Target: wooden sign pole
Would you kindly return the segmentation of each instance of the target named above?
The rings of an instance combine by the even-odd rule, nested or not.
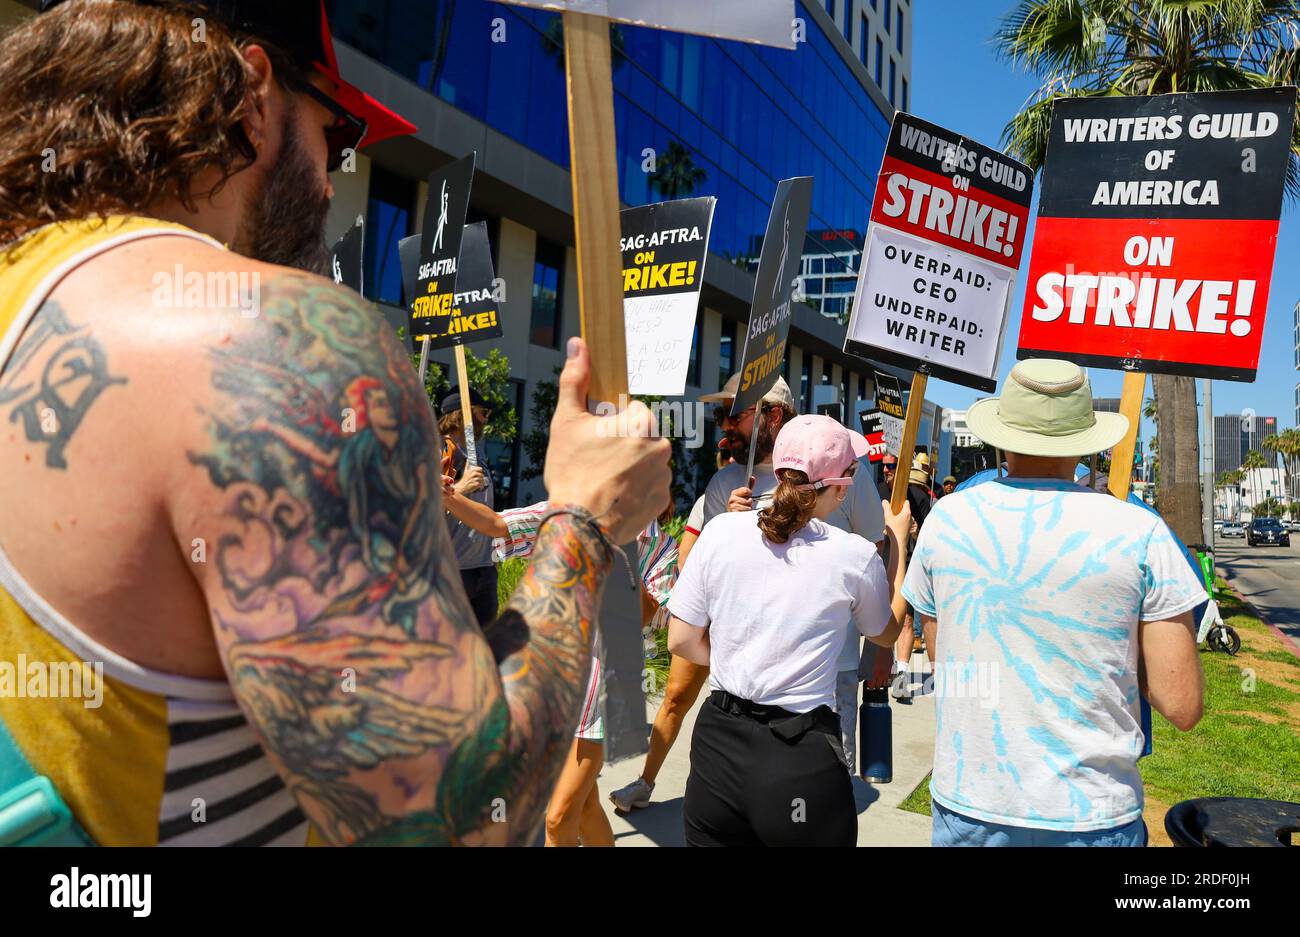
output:
[[[424,386],[427,371],[430,346],[430,337],[426,335],[422,339],[420,360],[419,362],[418,375],[421,386]]]
[[[901,508],[906,498],[911,467],[928,378],[928,374],[918,371],[913,376],[906,413],[903,432],[891,496],[891,511],[897,513]]]
[[[464,431],[467,465],[475,468],[478,464],[466,361],[465,349],[464,345],[455,345],[455,357],[458,374],[458,382]]]
[[[627,391],[626,335],[623,314],[622,262],[619,247],[621,233],[608,18],[568,12],[562,14],[565,42],[572,186],[575,224],[581,331],[593,358],[589,398],[618,404]]]
[[[914,375],[911,386],[891,493],[890,508],[893,513],[900,511],[906,499],[913,455],[929,375],[918,371]],[[864,643],[859,673],[866,674],[864,682],[867,689],[881,689],[889,686],[892,675],[894,657],[893,648],[883,648],[868,642]],[[907,538],[899,545],[903,551],[907,550]]]
[[[581,330],[592,358],[589,405],[604,401],[620,406],[626,403],[628,389],[626,339],[623,309],[620,206],[617,175],[609,19],[566,11],[563,16],[570,153]],[[642,672],[645,666],[641,630],[640,586],[631,582],[617,566],[605,581],[598,618],[604,685],[602,704],[606,736],[605,755],[608,762],[646,753],[648,746]],[[636,543],[624,545],[623,552],[635,562]]]
[[[1143,372],[1125,372],[1119,412],[1129,420],[1129,429],[1122,441],[1113,448],[1109,481],[1109,492],[1121,500],[1127,500],[1132,477],[1136,439],[1139,427],[1147,374]]]

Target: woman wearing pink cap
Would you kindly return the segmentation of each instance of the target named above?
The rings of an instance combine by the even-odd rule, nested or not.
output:
[[[704,528],[669,600],[671,652],[709,669],[711,696],[696,720],[684,806],[685,833],[688,845],[855,845],[856,811],[834,709],[837,662],[848,618],[871,642],[888,649],[898,636],[905,606],[900,592],[905,572],[902,549],[911,523],[907,506],[896,516],[884,505],[887,536],[893,541],[888,571],[872,543],[824,522],[845,498],[867,441],[826,416],[799,416],[779,431],[772,460],[779,482],[770,506],[758,512],[723,513]]]

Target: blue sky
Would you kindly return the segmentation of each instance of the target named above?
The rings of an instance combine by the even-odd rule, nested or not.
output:
[[[918,8],[913,23],[912,110],[921,117],[1001,149],[1000,136],[1004,125],[1038,85],[1034,77],[998,58],[991,38],[1004,14],[1015,5],[1009,0],[929,0]],[[1300,295],[1300,270],[1294,261],[1300,251],[1300,205],[1284,204],[1257,380],[1252,384],[1216,381],[1213,387],[1215,413],[1221,415],[1252,408],[1260,416],[1277,416],[1281,428],[1295,425],[1294,389],[1300,374],[1294,368],[1293,308]],[[1025,249],[1000,362],[999,385],[1014,364],[1030,251]],[[944,406],[962,409],[983,395],[975,391],[939,380],[930,380],[926,397]],[[1123,376],[1118,372],[1094,369],[1090,372],[1095,396],[1119,396]],[[1152,427],[1145,425],[1142,436],[1150,437]]]

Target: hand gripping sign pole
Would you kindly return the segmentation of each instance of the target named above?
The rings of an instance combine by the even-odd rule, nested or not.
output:
[[[619,401],[627,392],[628,369],[619,242],[620,228],[609,26],[612,19],[655,27],[740,39],[793,48],[793,3],[789,0],[752,0],[744,4],[665,4],[648,0],[506,0],[519,5],[562,11],[581,330],[593,357],[589,396],[594,403]],[[639,587],[618,574],[607,579],[599,620],[604,656],[606,756],[609,761],[643,753],[647,746],[644,694],[642,690],[643,646],[639,636],[640,610]]]
[[[563,17],[572,181],[581,330],[592,357],[590,397],[591,401],[625,401],[628,388],[626,342],[621,271],[619,202],[613,110],[609,21],[598,16],[566,11]],[[606,758],[611,761],[643,754],[648,746],[643,689],[644,647],[640,634],[640,588],[617,568],[605,582],[595,652],[604,666],[603,714],[606,733]],[[624,546],[624,557],[635,557],[636,543]]]

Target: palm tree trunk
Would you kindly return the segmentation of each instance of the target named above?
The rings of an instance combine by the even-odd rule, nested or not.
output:
[[[1158,413],[1158,431],[1161,466],[1159,482],[1159,510],[1175,534],[1186,544],[1201,541],[1201,494],[1199,480],[1198,422],[1194,378],[1153,374]]]

